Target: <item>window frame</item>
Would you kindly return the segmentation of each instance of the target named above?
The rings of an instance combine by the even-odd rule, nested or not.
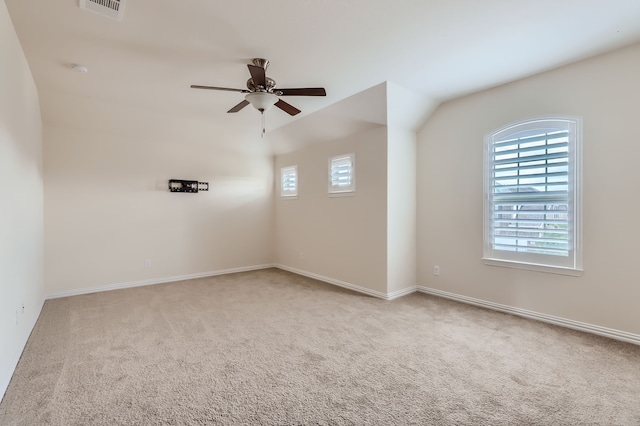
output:
[[[349,154],[345,154],[334,156],[328,159],[328,192],[330,197],[349,196],[355,195],[356,187],[356,162],[355,153],[351,153]],[[334,162],[339,160],[348,159],[350,160],[350,167],[349,172],[350,180],[350,184],[346,186],[334,185],[333,174]]]
[[[545,117],[537,117],[511,123],[487,134],[484,140],[484,163],[483,172],[484,176],[483,241],[483,261],[486,265],[522,269],[567,275],[580,276],[582,271],[582,121],[580,117],[558,116],[549,116]],[[530,132],[543,130],[547,133],[554,131],[568,131],[568,182],[567,199],[569,216],[567,221],[569,225],[569,251],[568,256],[564,257],[546,254],[528,253],[494,249],[493,244],[493,169],[493,150],[494,144]]]
[[[299,180],[298,169],[298,165],[287,166],[281,167],[280,172],[280,197],[283,199],[297,199],[298,197]],[[285,175],[291,175],[290,171],[293,171],[293,173],[295,184],[295,190],[289,190],[285,188]]]

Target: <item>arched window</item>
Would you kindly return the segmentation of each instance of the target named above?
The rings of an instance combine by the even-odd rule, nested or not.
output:
[[[486,136],[485,141],[485,167],[484,250],[483,257],[486,264],[577,275],[581,272],[581,175],[580,171],[581,121],[575,118],[558,117],[532,119],[508,125]]]

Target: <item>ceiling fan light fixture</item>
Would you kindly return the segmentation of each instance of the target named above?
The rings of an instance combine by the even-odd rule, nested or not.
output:
[[[280,99],[275,94],[267,92],[254,92],[246,95],[245,100],[249,102],[256,109],[262,112],[269,110]]]

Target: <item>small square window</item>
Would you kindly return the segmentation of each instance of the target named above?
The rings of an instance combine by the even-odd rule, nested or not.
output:
[[[329,168],[328,173],[329,175],[328,190],[330,194],[351,193],[355,192],[355,154],[348,154],[334,157],[329,159]]]
[[[298,193],[298,184],[297,165],[281,168],[281,187],[280,185],[281,193],[281,197],[297,197]]]

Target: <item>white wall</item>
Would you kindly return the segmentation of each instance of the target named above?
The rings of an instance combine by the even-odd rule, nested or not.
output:
[[[282,166],[299,164],[300,194],[297,200],[276,200],[276,259],[280,266],[362,291],[381,297],[397,297],[414,290],[416,283],[416,127],[436,107],[433,101],[390,82],[384,82],[270,133],[270,140],[275,146],[293,151],[276,156],[276,176]],[[351,150],[356,153],[356,196],[351,200],[332,200],[327,194],[327,159],[332,156],[347,153]],[[341,241],[338,251],[330,246],[339,234],[350,235],[349,239]],[[343,136],[349,129],[351,136]],[[315,254],[317,243],[321,248]],[[343,137],[330,137],[339,134]]]
[[[114,132],[45,126],[45,282],[47,295],[62,295],[213,273],[271,264],[273,239],[273,158],[269,155],[253,156],[220,148],[209,134],[197,136],[186,127],[181,138],[141,133],[121,134]],[[211,186],[208,192],[191,193],[169,193],[166,182],[172,178],[205,181]],[[145,259],[152,261],[150,267],[145,266]]]
[[[443,104],[420,130],[418,137],[418,285],[456,294],[640,335],[638,260],[640,201],[638,195],[640,146],[637,127],[640,86],[640,44],[520,81]],[[575,277],[487,266],[482,263],[483,216],[483,136],[492,130],[510,122],[536,116],[553,114],[574,115],[583,117],[584,275]],[[434,265],[442,267],[438,278],[431,273]]]
[[[416,245],[417,223],[416,211],[417,147],[416,129],[436,107],[435,102],[392,82],[386,82],[387,138],[388,163],[387,200],[388,217],[387,224],[387,285],[389,294],[413,290],[416,285]]]
[[[389,126],[387,130],[387,154],[388,158],[387,169],[387,266],[387,292],[392,293],[407,289],[413,289],[416,284],[416,234],[417,230],[416,213],[416,133],[410,130]]]
[[[5,391],[25,344],[39,314],[44,300],[43,291],[43,212],[42,159],[42,131],[38,95],[30,71],[4,3],[0,2],[0,92],[0,400]]]
[[[278,191],[276,199],[276,263],[287,268],[332,279],[377,292],[386,294],[386,269],[387,177],[386,126],[380,126],[341,139],[312,144],[294,152],[277,156],[275,162],[275,172],[278,177],[282,166],[297,165],[299,178],[299,194],[297,199],[281,199]],[[335,155],[356,153],[356,192],[354,196],[328,197],[328,159]]]

